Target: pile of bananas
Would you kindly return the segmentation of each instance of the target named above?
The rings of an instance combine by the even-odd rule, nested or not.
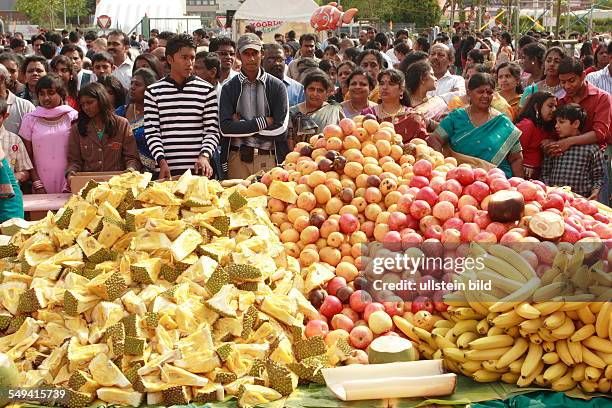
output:
[[[486,249],[473,244],[469,256],[484,258],[485,267],[477,272],[469,271],[458,278],[462,281],[478,278],[490,277],[494,287],[489,291],[458,291],[449,295],[449,309],[442,314],[445,319],[436,321],[431,331],[425,330],[396,315],[393,320],[397,327],[412,341],[423,357],[434,359],[442,357],[450,370],[470,377],[479,382],[501,381],[523,387],[535,385],[558,391],[567,391],[577,387],[586,392],[610,393],[612,382],[612,290],[612,273],[605,271],[601,251],[579,246],[559,248],[550,266],[539,275],[526,260],[510,248],[494,245]]]

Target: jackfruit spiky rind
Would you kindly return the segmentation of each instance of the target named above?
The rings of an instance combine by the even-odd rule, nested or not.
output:
[[[17,256],[19,251],[19,247],[11,243],[9,243],[5,245],[0,245],[0,258],[4,258],[15,257]]]
[[[101,285],[102,291],[99,295],[105,300],[112,301],[119,298],[124,295],[127,290],[127,284],[120,272],[115,272]]]
[[[32,266],[24,259],[22,259],[20,263],[21,269],[21,273],[26,274],[30,274],[30,273]]]
[[[129,367],[125,370],[123,372],[124,375],[132,385],[134,390],[140,392],[145,392],[145,388],[141,377],[138,373],[138,371],[144,364],[140,362],[135,362]]]
[[[229,297],[235,288],[231,285],[225,285],[212,297],[204,302],[207,306],[210,309],[222,316],[227,317],[237,317],[236,309],[231,304],[232,299]]]
[[[240,290],[244,291],[257,292],[259,289],[259,282],[243,282],[236,285],[236,287]]]
[[[190,197],[189,199],[184,201],[181,205],[186,208],[199,207],[206,207],[212,205],[212,201],[200,199],[196,197]]]
[[[102,271],[97,269],[89,268],[86,267],[77,274],[79,274],[84,277],[90,280],[94,279],[96,277],[102,273]]]
[[[159,322],[161,316],[157,313],[153,312],[147,312],[143,321],[145,327],[150,328],[155,328],[158,326]]]
[[[217,236],[228,236],[229,232],[230,222],[230,217],[226,216],[221,216],[219,217],[215,217],[211,224],[211,226],[220,232],[221,233]]]
[[[67,408],[83,408],[88,406],[91,402],[93,400],[93,396],[87,393],[75,391],[69,388],[65,390],[64,396],[58,403],[58,404]]]
[[[257,396],[255,404],[260,405],[269,402],[275,401],[281,397],[277,391],[267,387],[258,384],[249,385],[251,384],[242,384],[239,389],[237,394],[238,404],[239,407],[248,407],[253,406],[254,401],[252,397],[255,393]]]
[[[243,313],[243,328],[241,338],[246,339],[252,334],[258,317],[258,312],[256,308],[252,305]]]
[[[125,317],[120,321],[124,324],[125,332],[126,336],[134,337],[138,337],[139,331],[140,317],[136,314],[131,314]]]
[[[117,210],[121,216],[125,218],[127,211],[134,208],[135,198],[131,189],[132,188],[128,189],[127,189],[125,194],[121,202],[117,208]],[[127,230],[127,226],[126,224],[126,228]]]
[[[71,215],[74,213],[73,209],[68,207],[69,208],[65,208],[65,209],[55,223],[57,227],[61,229],[65,229],[69,227]]]
[[[82,188],[80,192],[80,196],[83,198],[87,198],[88,193],[93,189],[99,186],[99,183],[93,180],[89,180],[86,185]]]
[[[17,309],[17,313],[24,314],[31,313],[36,311],[40,309],[41,307],[35,288],[30,288],[21,294],[18,305]]]
[[[236,212],[237,211],[243,207],[248,203],[248,201],[240,192],[236,190],[228,197],[228,201],[230,205],[230,208],[232,212]]]
[[[146,339],[129,336],[125,337],[124,353],[127,355],[134,355],[138,356],[143,355],[146,345]]]
[[[78,371],[73,372],[69,379],[68,383],[68,387],[73,390],[78,392],[80,388],[87,383],[88,379],[88,375],[84,372],[80,370],[76,370]]]
[[[293,383],[292,375],[291,371],[287,368],[279,364],[274,361],[269,359],[266,363],[266,370],[270,385],[269,386],[284,396],[290,395],[294,389],[294,385],[298,385]]]
[[[227,384],[232,382],[238,379],[237,375],[235,373],[226,371],[220,371],[216,373],[214,380],[215,383],[223,384]]]
[[[316,356],[303,359],[300,363],[291,363],[287,366],[301,379],[306,381],[313,382],[321,384],[325,384],[325,382],[321,369],[326,366],[326,356],[322,355],[320,356]]]
[[[5,332],[6,335],[12,334],[19,330],[19,329],[25,321],[26,320],[26,316],[22,315],[17,315],[12,318]]]
[[[232,350],[233,346],[232,344],[228,343],[222,345],[216,349],[216,353],[218,354],[219,358],[222,362],[225,362],[229,356]]]
[[[321,355],[326,353],[327,349],[324,340],[321,336],[314,336],[307,339],[295,342],[293,347],[295,356],[298,361],[301,361],[306,358]]]
[[[104,342],[109,339],[111,340],[111,350],[115,356],[120,356],[124,355],[125,347],[125,340],[126,338],[124,325],[120,322],[113,325],[107,328],[102,338]]]
[[[233,264],[226,267],[226,271],[229,275],[232,280],[240,282],[256,282],[262,279],[263,276],[261,271],[257,268],[251,265],[243,264]]]
[[[8,315],[0,315],[0,331],[5,331],[9,326],[11,322],[12,318],[12,316]]]
[[[223,399],[224,391],[222,385],[209,383],[203,387],[195,390],[193,398],[193,402],[198,403],[206,403],[219,401]],[[215,380],[215,382],[220,383],[220,381]],[[233,374],[232,372],[227,374]]]
[[[159,275],[161,268],[161,264],[157,258],[150,258],[139,264],[131,265],[131,276],[133,281],[138,283],[147,284],[153,284]]]
[[[162,391],[162,394],[164,405],[168,406],[177,405],[183,405],[189,403],[189,396],[187,391],[187,387],[183,386],[174,386],[166,389]]]
[[[222,287],[230,282],[230,278],[229,274],[223,267],[219,265],[213,272],[209,278],[206,283],[206,287],[212,295],[216,294]]]
[[[259,359],[255,359],[248,374],[248,376],[255,377],[261,377],[266,368],[266,362],[263,360]]]
[[[178,277],[180,276],[181,272],[178,268],[172,266],[164,263],[162,263],[160,270],[160,276],[165,280],[169,282],[175,282]]]

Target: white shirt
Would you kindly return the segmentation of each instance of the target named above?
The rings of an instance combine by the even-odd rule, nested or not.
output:
[[[612,64],[609,65],[600,70],[590,73],[586,77],[586,81],[600,89],[612,95],[612,76],[610,72],[612,69]]]
[[[77,89],[79,90],[81,89],[83,76],[85,73],[89,74],[91,79],[89,83],[96,82],[97,82],[97,77],[92,71],[84,69],[82,69],[78,72],[77,77],[78,82],[77,85]]]
[[[387,68],[393,68],[393,65],[394,63],[392,59],[387,53],[381,52],[382,55],[385,60],[386,60],[387,64]]]
[[[126,90],[129,89],[132,75],[133,61],[127,56],[123,63],[117,67],[111,74],[116,77],[122,84]]]
[[[439,96],[453,92],[459,92],[464,94],[466,93],[464,77],[463,79],[461,76],[451,74],[448,70],[441,78],[437,80],[436,90],[427,92],[427,96]]]
[[[496,54],[498,53],[500,44],[495,40],[491,37],[485,37],[486,40],[490,40],[489,41],[491,44],[492,50],[491,50],[494,55],[498,55]]]
[[[231,80],[234,76],[238,75],[238,71],[233,70],[235,69],[230,69],[230,71],[227,78],[222,82],[220,82],[221,87]]]
[[[399,61],[396,55],[395,56],[395,51],[394,49],[390,49],[386,52],[387,58],[388,56],[392,63],[389,68],[393,68],[395,64],[399,63]]]

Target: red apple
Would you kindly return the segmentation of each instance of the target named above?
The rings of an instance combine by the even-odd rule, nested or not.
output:
[[[492,221],[488,215],[487,211],[478,210],[475,215],[473,219],[473,222],[477,224],[480,228],[482,230],[486,229],[486,228]]]
[[[442,312],[446,312],[448,308],[448,305],[444,302],[443,298],[446,293],[449,293],[445,291],[436,291],[433,296],[432,301],[433,299],[433,305],[435,310],[441,313]]]
[[[499,222],[492,222],[486,226],[485,230],[494,234],[495,235],[497,240],[499,241],[508,230],[504,224]]]
[[[433,304],[429,297],[425,296],[419,296],[413,300],[411,305],[411,309],[412,313],[416,313],[421,310],[425,310],[431,313],[432,313],[434,309]]]
[[[405,214],[409,213],[411,204],[414,200],[413,196],[409,194],[404,194],[398,199],[397,206],[397,211],[401,212]]]
[[[321,313],[328,318],[330,318],[336,314],[341,313],[342,309],[342,303],[336,296],[328,295],[324,300],[320,308]]]
[[[339,227],[341,232],[345,234],[351,234],[359,229],[359,223],[358,219],[354,215],[346,213],[341,216],[339,220]]]
[[[432,163],[427,160],[423,159],[422,159],[415,162],[412,169],[414,174],[414,175],[419,176],[427,177],[427,178],[431,177],[433,167]]]
[[[457,181],[458,180],[448,178],[449,176],[447,175],[447,180],[444,184],[443,187],[443,191],[447,191],[455,193],[455,195],[460,196],[463,190],[462,184]]]
[[[394,211],[389,215],[389,219],[387,223],[392,231],[399,231],[405,227],[408,221],[406,216],[407,215],[402,212],[398,211]]]
[[[473,197],[469,195],[464,195],[459,198],[459,199],[457,207],[460,209],[467,205],[471,205],[478,208],[478,207],[480,203]]]
[[[434,206],[438,200],[438,196],[435,192],[431,187],[427,186],[420,189],[415,198],[418,200],[423,200],[427,202],[430,206]]]
[[[362,350],[367,348],[373,339],[373,333],[367,325],[363,325],[361,326],[357,326],[352,329],[350,333],[349,338],[350,344],[354,347]]]
[[[374,302],[367,304],[363,312],[363,319],[367,321],[368,321],[370,314],[376,311],[385,310],[385,308],[383,304],[378,302]]]
[[[426,229],[430,226],[435,225],[441,225],[441,221],[432,215],[428,215],[424,217],[419,221],[419,226],[418,230],[422,233],[424,233]]]
[[[474,168],[473,170],[474,178],[476,181],[487,182],[487,171],[481,168]]]
[[[467,204],[460,209],[459,214],[460,218],[465,222],[473,222],[476,215],[479,210],[475,206],[468,204]]]
[[[499,240],[499,242],[503,244],[515,244],[522,241],[523,237],[524,236],[515,231],[507,231]]]
[[[441,241],[444,230],[441,225],[431,225],[426,228],[426,229],[424,233],[424,238],[429,239],[433,238]]]
[[[523,181],[517,185],[517,189],[523,196],[526,202],[527,201],[531,201],[536,200],[537,196],[537,192],[538,190],[537,185],[530,181]]]
[[[418,246],[423,242],[423,237],[419,234],[415,232],[407,229],[407,230],[401,232],[401,240],[403,248],[406,248]]]
[[[328,294],[331,295],[336,296],[338,289],[347,285],[346,279],[342,277],[337,276],[333,278],[327,283],[327,287],[326,289]]]
[[[368,321],[368,325],[374,334],[379,335],[388,331],[392,329],[393,325],[393,322],[390,316],[384,311],[376,311],[372,313],[369,317]]]
[[[431,207],[427,201],[421,200],[417,200],[412,203],[410,209],[410,213],[415,219],[419,220],[424,217],[431,214]]]
[[[490,189],[488,185],[482,181],[476,181],[469,186],[465,188],[470,190],[469,194],[475,198],[479,203],[486,197],[490,194]]]
[[[444,183],[446,182],[445,178],[442,176],[437,176],[432,178],[429,184],[429,186],[433,189],[436,194],[440,194],[443,190]]]
[[[596,232],[592,231],[584,231],[580,233],[580,240],[586,238],[599,238],[598,234]]]
[[[442,234],[441,241],[445,246],[447,248],[452,249],[456,248],[459,244],[461,240],[460,239],[460,231],[456,229],[445,229]]]
[[[454,215],[455,207],[453,203],[449,201],[440,201],[433,206],[432,212],[433,216],[443,222],[453,217]],[[446,192],[449,194],[453,194],[455,193]]]
[[[464,186],[465,186],[469,185],[473,183],[475,179],[474,177],[474,173],[473,169],[467,167],[461,166],[457,168],[456,173],[456,177],[459,182]]]
[[[397,298],[390,299],[389,301],[383,302],[385,312],[390,316],[401,315],[403,314],[404,310],[404,302],[401,298],[397,297]]]
[[[474,237],[480,232],[480,230],[479,226],[475,223],[470,222],[466,222],[462,227],[460,233],[461,241],[464,242],[469,242],[473,241]]]
[[[443,227],[445,230],[448,229],[453,229],[460,230],[464,223],[465,222],[461,219],[457,217],[452,217],[444,222]]]
[[[367,304],[372,303],[372,299],[371,295],[367,292],[363,290],[357,290],[350,296],[349,303],[350,307],[356,312],[360,313],[364,311]]]
[[[508,180],[512,187],[518,187],[519,184],[525,181],[525,180],[519,177],[513,177]]]
[[[425,187],[429,185],[429,179],[426,177],[420,176],[416,176],[415,174],[410,181],[409,186],[412,187],[421,188]]]
[[[360,318],[358,313],[351,309],[350,306],[345,306],[342,311],[341,313],[345,315],[350,318],[353,322],[357,322],[359,319]]]
[[[481,231],[474,236],[473,241],[479,243],[496,243],[497,239],[496,235],[490,232],[486,231]]]
[[[454,206],[452,207],[457,207],[459,199],[459,198],[454,192],[446,190],[445,190],[440,193],[439,194],[438,198],[438,202],[449,202]]]
[[[308,338],[312,337],[317,336],[325,337],[329,331],[328,324],[324,321],[316,319],[318,320],[311,320],[306,324],[305,329],[305,334]]]
[[[347,316],[343,314],[337,314],[335,315],[334,315],[331,321],[331,325],[333,329],[341,329],[346,331],[349,332],[353,329],[354,325],[354,322]]]
[[[389,231],[384,235],[383,239],[383,243],[385,247],[386,248],[393,251],[396,251],[401,249],[401,236],[399,231]]]
[[[504,190],[510,190],[511,186],[507,179],[500,177],[495,177],[489,181],[489,185],[492,193],[499,191]]]
[[[549,194],[546,199],[543,205],[543,209],[545,210],[554,208],[560,211],[563,211],[564,207],[564,202],[563,198],[559,195],[555,194]]]

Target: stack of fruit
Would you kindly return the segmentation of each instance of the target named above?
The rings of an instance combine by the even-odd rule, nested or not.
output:
[[[291,393],[300,381],[322,381],[321,368],[347,358],[352,349],[346,344],[328,348],[322,337],[303,337],[304,317],[316,318],[318,313],[300,291],[304,284],[312,285],[319,275],[333,272],[318,265],[300,271],[299,261],[288,255],[267,215],[265,197],[245,199],[241,185],[224,190],[219,183],[186,173],[177,181],[150,184],[150,174],[127,173],[100,185],[91,182],[55,215],[50,213],[45,219],[16,233],[1,246],[0,303],[0,354],[0,373],[16,376],[7,363],[14,362],[19,375],[7,380],[22,387],[58,386],[67,390],[67,396],[58,403],[72,408],[86,406],[98,399],[110,404],[138,406],[142,403],[170,405],[221,400],[226,395],[235,395],[241,407],[276,400]]]

